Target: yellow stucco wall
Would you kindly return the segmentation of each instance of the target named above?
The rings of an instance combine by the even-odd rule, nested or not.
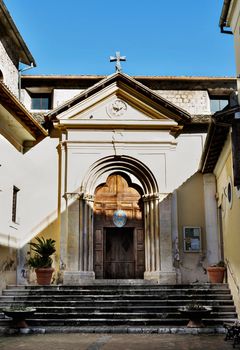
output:
[[[206,255],[205,250],[206,242],[204,204],[203,181],[203,175],[199,173],[196,173],[181,186],[178,188],[177,193],[178,219],[179,243],[179,247],[180,261],[179,266],[182,278],[182,283],[195,282],[203,282],[207,280],[205,269],[206,261],[205,263]],[[202,248],[201,252],[184,252],[183,227],[188,226],[201,227],[201,232]]]
[[[227,272],[228,282],[234,297],[235,304],[237,308],[238,314],[240,314],[240,300],[239,296],[240,290],[240,220],[240,192],[238,192],[236,187],[233,186],[232,156],[231,149],[231,140],[229,135],[214,171],[216,176],[217,184],[217,190],[219,214],[219,227],[222,227],[223,244],[225,261],[227,262]],[[229,186],[231,187],[232,201],[231,201],[228,195]],[[221,226],[220,220],[222,220],[222,224]]]

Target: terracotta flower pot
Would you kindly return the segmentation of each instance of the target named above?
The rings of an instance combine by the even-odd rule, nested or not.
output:
[[[211,283],[223,283],[224,278],[225,274],[225,267],[211,266],[207,268],[207,271],[210,284]]]
[[[35,270],[37,278],[37,283],[40,285],[49,285],[51,283],[52,275],[54,271],[55,270],[51,267],[49,268],[36,268]]]

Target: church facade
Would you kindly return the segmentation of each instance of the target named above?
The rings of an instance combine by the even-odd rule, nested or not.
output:
[[[220,228],[216,179],[212,168],[207,168],[216,149],[204,147],[206,138],[212,137],[208,130],[212,116],[215,112],[235,105],[236,78],[195,77],[131,77],[121,71],[118,60],[116,73],[106,76],[48,76],[20,75],[8,45],[2,37],[0,48],[4,54],[0,62],[1,124],[1,168],[2,176],[0,199],[4,204],[0,224],[0,269],[4,277],[1,283],[1,289],[8,283],[36,283],[34,273],[28,269],[26,262],[31,252],[28,243],[37,236],[51,237],[57,241],[57,251],[54,257],[55,273],[53,283],[76,284],[100,280],[142,280],[160,283],[183,283],[207,281],[206,271],[207,265],[216,263],[223,258],[223,234]],[[30,66],[34,61],[21,38],[18,60]],[[19,38],[19,34],[13,23],[8,21],[12,27],[7,29],[5,21],[0,25]],[[12,19],[0,1],[3,16]],[[17,40],[11,37],[13,46]]]
[[[198,171],[206,134],[210,119],[212,102],[218,105],[230,103],[230,99],[234,90],[235,80],[224,78],[150,77],[132,77],[120,72],[104,77],[42,77],[26,76],[22,78],[24,102],[30,108],[31,99],[50,96],[52,109],[47,111],[32,110],[38,119],[44,116],[44,124],[49,133],[49,140],[54,140],[55,155],[52,146],[48,146],[58,170],[58,204],[53,234],[59,245],[57,267],[59,281],[69,284],[81,283],[87,280],[106,279],[138,279],[153,280],[159,283],[173,283],[207,281],[206,268],[208,264],[215,263],[221,258],[220,243],[215,195],[216,191],[215,178],[210,174],[202,174]],[[51,189],[48,195],[56,196]]]

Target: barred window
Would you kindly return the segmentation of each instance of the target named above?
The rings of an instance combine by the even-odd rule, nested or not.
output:
[[[17,220],[17,200],[19,189],[15,186],[13,186],[13,190],[12,205],[12,220],[15,224]]]

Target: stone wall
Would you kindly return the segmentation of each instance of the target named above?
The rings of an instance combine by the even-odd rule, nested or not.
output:
[[[154,92],[183,109],[194,115],[210,114],[210,101],[209,97],[208,92],[203,90],[201,91],[176,90],[159,90]]]
[[[18,71],[16,67],[8,55],[6,50],[2,43],[0,41],[0,71],[2,72],[4,84],[8,87],[15,96],[18,96]]]

